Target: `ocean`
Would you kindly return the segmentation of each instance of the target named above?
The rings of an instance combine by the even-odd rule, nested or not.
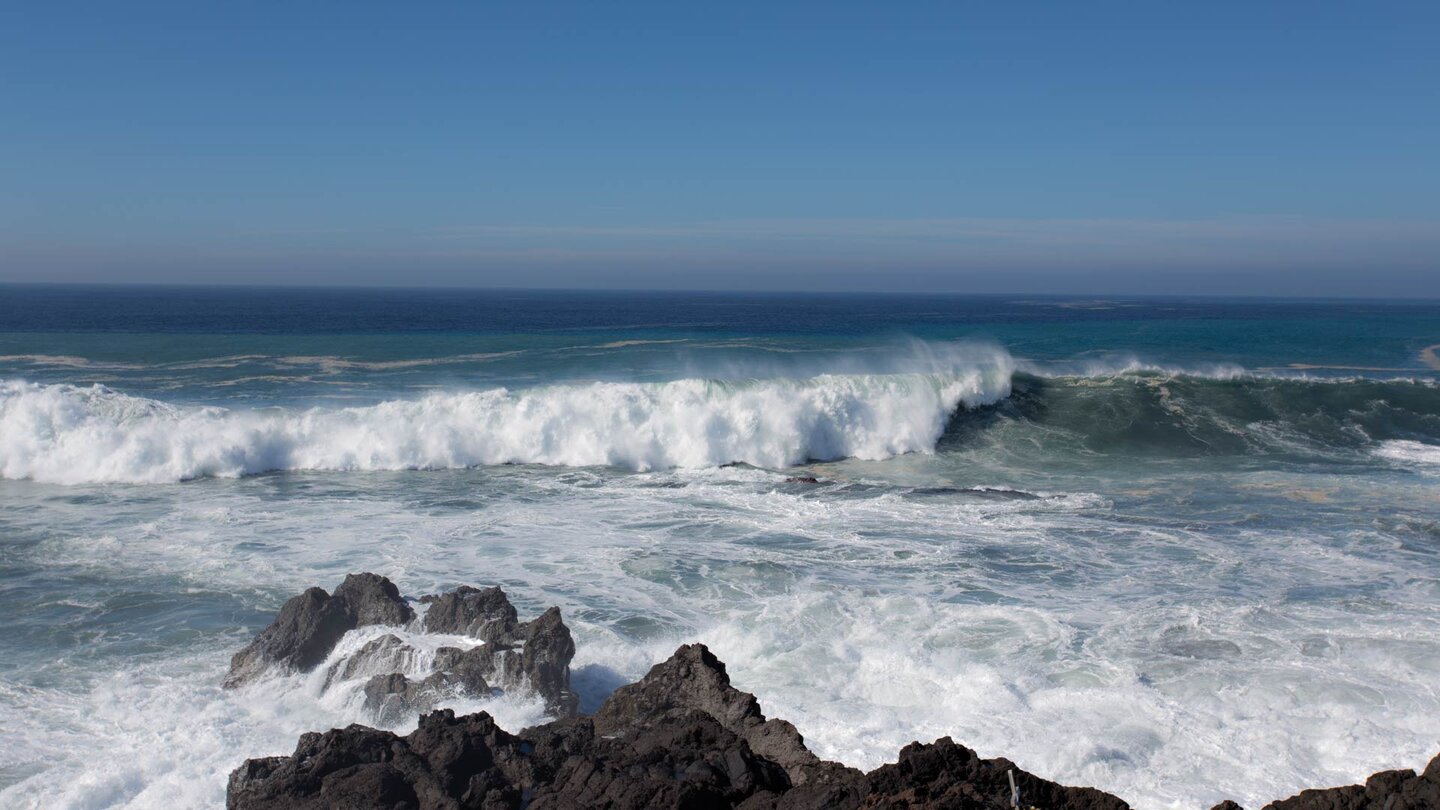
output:
[[[1307,787],[1352,783],[1379,769],[1423,766],[1440,742],[1440,302],[401,290],[15,286],[0,289],[0,805],[7,807],[220,807],[228,772],[248,757],[289,753],[301,732],[377,721],[349,694],[296,675],[229,692],[219,687],[231,657],[296,592],[366,570],[389,576],[406,595],[500,583],[525,616],[558,604],[577,638],[573,682],[586,709],[687,641],[705,641],[769,715],[792,720],[818,755],[868,769],[893,759],[902,744],[945,736],[1048,778],[1110,790],[1141,808],[1203,808],[1228,797],[1252,807]],[[508,729],[540,721],[540,705],[509,696],[455,708],[490,711]]]

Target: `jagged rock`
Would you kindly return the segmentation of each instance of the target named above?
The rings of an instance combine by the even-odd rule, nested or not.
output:
[[[868,775],[871,792],[861,803],[861,807],[913,807],[999,808],[1012,806],[1008,772],[1012,772],[1021,796],[1021,805],[1072,810],[1127,810],[1128,805],[1117,797],[1089,787],[1067,787],[1026,773],[1005,758],[983,760],[973,751],[946,737],[929,744],[913,743],[903,748],[896,763],[880,767]]]
[[[332,684],[342,681],[355,679],[367,675],[382,674],[404,670],[407,659],[416,653],[414,648],[404,642],[398,637],[390,633],[369,641],[349,657],[335,663],[327,673],[324,688],[328,689]]]
[[[372,675],[365,687],[367,704],[376,710],[381,724],[398,723],[407,713],[429,711],[440,698],[453,695],[489,696],[492,683],[505,688],[532,689],[556,716],[574,716],[579,702],[569,687],[569,664],[575,653],[573,640],[556,607],[529,622],[518,622],[518,614],[500,587],[481,589],[463,586],[449,593],[422,598],[430,606],[422,625],[427,632],[470,635],[487,642],[475,649],[441,648],[433,673],[417,683],[403,676],[414,650],[393,634],[374,639],[345,660],[337,662],[326,675],[325,685]],[[366,625],[406,625],[416,617],[390,580],[372,573],[350,574],[332,595],[317,587],[287,601],[274,622],[234,657],[224,686],[235,688],[273,667],[306,673],[323,662],[346,632]]]
[[[443,699],[456,696],[473,697],[485,697],[492,693],[484,678],[474,671],[440,670],[417,682],[400,673],[381,674],[371,677],[363,687],[364,707],[374,714],[381,725],[396,725],[417,715],[429,712]]]
[[[449,710],[425,715],[416,731],[404,738],[360,726],[301,737],[293,756],[250,760],[231,774],[227,804],[233,810],[287,809],[365,806],[418,808],[525,808],[537,810],[572,808],[683,808],[740,807],[749,810],[812,810],[930,806],[998,810],[1009,807],[1007,786],[1002,796],[994,788],[1013,765],[1004,760],[984,760],[946,739],[929,746],[907,746],[899,762],[866,775],[813,757],[790,724],[765,718],[753,696],[732,688],[723,664],[701,645],[686,645],[636,683],[617,691],[593,718],[562,719],[512,735],[502,731],[484,712],[458,718]],[[1125,803],[1090,788],[1067,788],[1015,770],[1027,800],[1051,810],[1123,810]],[[397,681],[383,685],[392,695],[414,685]]]
[[[520,757],[518,739],[497,728],[490,717],[483,713],[457,718],[449,711],[423,717],[419,728],[406,738],[356,725],[319,734],[303,734],[292,756],[250,760],[230,775],[226,807],[274,809],[360,807],[407,808],[518,807],[521,795],[507,769],[520,778],[528,771],[523,761],[508,769]]]
[[[514,631],[519,616],[500,586],[480,589],[469,586],[461,586],[448,594],[423,596],[421,602],[430,604],[422,624],[427,632],[466,635],[489,642],[500,640]]]
[[[435,674],[443,674],[452,682],[478,695],[490,689],[489,680],[497,675],[494,660],[497,649],[494,645],[483,645],[469,650],[450,647],[441,648],[436,651],[435,666]]]
[[[791,484],[818,484],[820,483],[819,479],[813,476],[793,476],[785,479],[784,483]]]
[[[570,632],[563,622],[558,607],[551,607],[538,618],[517,627],[515,636],[522,641],[520,660],[520,669],[532,688],[546,700],[547,708],[561,716],[574,716],[578,707],[578,697],[570,689],[570,662],[574,657],[576,649]]]
[[[273,667],[291,671],[308,672],[323,662],[345,632],[360,626],[375,624],[406,624],[415,615],[400,597],[396,588],[388,579],[367,573],[349,575],[332,596],[319,587],[310,588],[286,602],[274,622],[232,658],[231,668],[223,684],[227,688],[234,688],[252,680]]]
[[[681,646],[670,659],[655,666],[639,682],[617,689],[593,716],[597,731],[603,735],[628,727],[652,725],[663,722],[674,709],[698,710],[713,717],[727,729],[748,741],[752,749],[782,766],[795,784],[803,784],[820,760],[804,746],[803,738],[789,721],[766,719],[753,695],[732,687],[724,664],[701,643]]]
[[[573,638],[563,622],[558,608],[553,607],[534,620],[522,623],[517,621],[518,614],[500,587],[482,589],[463,586],[450,593],[422,598],[430,604],[423,623],[427,632],[456,633],[483,639],[487,643],[469,650],[443,648],[437,652],[436,669],[458,672],[462,682],[472,674],[488,684],[505,688],[530,688],[545,700],[547,709],[558,716],[574,716],[579,700],[570,689],[569,664],[575,653]]]
[[[403,673],[375,674],[363,686],[364,708],[374,716],[380,725],[395,725],[407,718],[413,713],[417,714],[432,709],[432,697],[423,693],[421,685],[411,681]]]
[[[415,612],[402,598],[396,586],[386,578],[369,572],[348,575],[334,593],[334,598],[343,600],[355,616],[356,626],[381,625],[403,626],[415,618]]]

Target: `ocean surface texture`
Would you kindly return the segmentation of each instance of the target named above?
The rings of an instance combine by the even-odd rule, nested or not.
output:
[[[405,594],[501,583],[525,616],[557,603],[576,634],[575,685],[586,708],[687,641],[706,642],[770,714],[793,720],[817,754],[869,769],[909,742],[946,736],[1059,782],[1097,785],[1143,808],[1202,808],[1229,797],[1251,806],[1309,787],[1354,782],[1379,769],[1422,766],[1440,747],[1440,304],[588,293],[0,287],[0,804],[5,807],[220,806],[228,772],[247,757],[288,753],[300,732],[369,722],[355,689],[327,689],[301,675],[222,692],[227,661],[291,595],[365,569],[391,577]],[[541,706],[514,695],[479,704],[512,729],[540,720]]]

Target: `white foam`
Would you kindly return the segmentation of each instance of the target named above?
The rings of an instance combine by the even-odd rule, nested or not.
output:
[[[1025,475],[1036,500],[973,498],[964,487],[989,485],[971,458],[913,455],[879,464],[850,460],[814,469],[830,486],[785,485],[783,472],[712,467],[631,474],[603,469],[488,468],[444,475],[257,478],[130,490],[7,484],[7,529],[38,541],[14,560],[52,569],[58,583],[95,582],[84,598],[126,610],[129,595],[193,589],[213,595],[158,608],[152,632],[212,628],[153,655],[127,652],[127,631],[85,642],[106,655],[56,664],[46,649],[17,655],[44,675],[0,682],[0,775],[21,781],[0,792],[3,807],[219,806],[227,774],[245,758],[289,753],[300,733],[373,720],[360,709],[352,688],[319,690],[312,676],[276,679],[236,692],[218,688],[227,660],[249,634],[219,632],[196,616],[233,616],[237,605],[272,612],[282,598],[312,584],[333,587],[347,571],[376,570],[413,595],[469,584],[503,584],[524,617],[557,603],[577,635],[573,685],[588,708],[685,642],[703,640],[725,661],[738,687],[755,692],[767,714],[792,720],[817,752],[866,769],[893,758],[902,744],[944,736],[1052,779],[1114,791],[1139,809],[1208,807],[1227,797],[1252,807],[1308,787],[1353,783],[1380,769],[1424,766],[1440,736],[1440,616],[1435,609],[1435,559],[1427,540],[1426,482],[1322,475],[1311,469],[1167,477],[1152,497],[1108,485],[1104,478]],[[1281,507],[1286,490],[1361,487],[1349,504],[1409,503],[1411,527],[1389,530],[1355,510],[1333,508],[1312,522],[1194,519],[1176,507],[1199,491],[1259,514]],[[507,698],[455,707],[489,711],[510,731],[537,721],[539,708]],[[955,489],[917,496],[909,487],[939,482]]]
[[[875,458],[932,450],[956,406],[989,403],[1009,394],[1009,356],[999,353],[927,372],[839,375],[736,381],[689,379],[660,383],[600,382],[526,389],[436,393],[418,399],[392,400],[368,407],[240,410],[182,406],[124,394],[102,386],[45,385],[13,381],[0,382],[0,477],[60,483],[110,482],[155,483],[206,477],[231,477],[276,470],[370,470],[439,469],[510,463],[580,466],[609,465],[639,470],[713,466],[733,462],[779,468],[812,459]]]
[[[1419,466],[1427,472],[1440,472],[1440,446],[1407,440],[1383,441],[1375,451],[1376,455],[1390,460]]]
[[[291,753],[300,734],[359,723],[375,727],[377,719],[365,711],[357,681],[321,691],[323,672],[346,651],[337,650],[337,655],[312,674],[267,678],[236,691],[217,687],[223,673],[213,652],[130,668],[99,678],[93,688],[78,700],[57,700],[48,706],[35,703],[39,693],[25,696],[32,708],[44,710],[46,729],[0,723],[0,729],[26,753],[34,767],[48,769],[0,792],[0,803],[6,807],[86,809],[123,808],[224,807],[226,774],[249,756]],[[489,699],[447,699],[439,704],[460,713],[487,711],[505,728],[516,730],[545,721],[542,703],[532,698],[508,695]],[[413,715],[404,724],[387,727],[403,735],[416,727],[419,718]]]

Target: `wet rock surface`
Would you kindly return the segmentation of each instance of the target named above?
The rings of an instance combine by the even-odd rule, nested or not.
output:
[[[423,599],[429,608],[420,624],[426,632],[466,635],[488,642],[472,648],[440,647],[423,679],[397,671],[416,651],[395,634],[379,635],[331,666],[326,682],[369,676],[362,687],[366,705],[382,724],[396,724],[419,713],[419,727],[406,737],[360,725],[301,736],[292,756],[249,759],[229,776],[227,806],[236,810],[320,808],[518,808],[743,808],[747,810],[942,808],[957,810],[1012,810],[1017,789],[1020,808],[1042,810],[1126,810],[1125,801],[1095,788],[1062,786],[1021,770],[1006,758],[985,759],[949,738],[906,746],[895,761],[867,773],[817,758],[791,723],[764,715],[755,697],[732,687],[725,665],[702,644],[685,645],[635,683],[620,687],[590,717],[577,717],[568,672],[575,645],[556,608],[523,623],[501,588],[465,587]],[[235,657],[226,686],[238,685],[275,665],[302,672],[320,665],[346,631],[369,624],[411,625],[416,617],[387,579],[353,574],[332,596],[315,587],[288,601],[274,622]],[[1440,810],[1440,759],[1438,755],[1420,775],[1410,770],[1378,772],[1362,784],[1308,791],[1263,806],[1268,810]],[[484,712],[457,717],[451,710],[431,711],[447,695],[487,695],[494,685],[522,684],[543,696],[558,720],[510,734]],[[1244,810],[1228,800],[1212,810]]]
[[[378,624],[403,625],[414,619],[414,612],[402,599],[393,583],[383,577],[366,573],[349,575],[332,595],[317,587],[311,588],[286,602],[272,624],[233,657],[224,685],[233,688],[250,682],[271,669],[294,672],[308,672],[322,663],[345,633],[362,626]]]
[[[398,636],[389,633],[369,641],[353,653],[332,663],[325,676],[325,689],[341,682],[364,678],[365,705],[383,725],[395,724],[410,715],[426,712],[449,696],[488,697],[495,688],[530,690],[544,699],[548,711],[559,717],[574,716],[578,702],[570,687],[570,663],[576,650],[558,608],[552,607],[534,620],[522,622],[502,589],[462,586],[448,593],[420,598],[428,607],[418,629],[423,633],[465,635],[483,642],[472,648],[440,647],[429,672],[407,672],[418,652]],[[286,602],[274,622],[234,657],[225,687],[239,687],[270,671],[309,673],[324,662],[347,632],[371,625],[405,626],[415,624],[416,614],[389,579],[370,573],[350,574],[332,595],[320,588],[312,588]]]
[[[302,736],[292,756],[249,760],[230,776],[228,806],[232,808],[313,808],[350,806],[400,808],[687,808],[738,807],[753,810],[907,807],[1010,808],[1009,761],[983,759],[948,740],[905,748],[899,762],[868,774],[814,757],[789,722],[765,718],[754,696],[731,687],[724,665],[702,645],[685,645],[638,682],[617,690],[593,717],[566,718],[513,734],[498,728],[485,712],[459,717],[444,710],[422,716],[418,730],[404,737],[360,726]],[[1069,788],[1014,770],[1027,803],[1031,794],[1055,810],[1123,810],[1122,800],[1091,788]]]

